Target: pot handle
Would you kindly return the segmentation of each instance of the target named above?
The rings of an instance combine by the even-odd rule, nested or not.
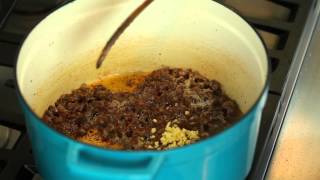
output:
[[[131,179],[148,180],[152,179],[157,172],[163,161],[163,156],[155,155],[149,155],[143,156],[138,154],[134,156],[130,153],[129,155],[120,153],[119,154],[106,152],[100,149],[95,149],[89,148],[84,145],[80,144],[73,144],[69,146],[67,156],[67,165],[71,172],[82,176],[86,176],[92,179],[100,179],[125,180]]]

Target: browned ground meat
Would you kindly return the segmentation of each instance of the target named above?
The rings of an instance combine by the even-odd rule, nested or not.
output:
[[[220,83],[214,80],[210,80],[196,72],[189,69],[167,68],[156,70],[145,76],[145,79],[137,87],[134,92],[112,92],[102,85],[96,85],[92,86],[84,85],[68,94],[62,95],[53,106],[49,107],[43,116],[43,120],[51,126],[66,135],[76,139],[86,135],[89,130],[95,129],[103,139],[113,144],[119,144],[123,149],[130,150],[140,150],[147,149],[149,145],[155,142],[160,142],[159,149],[164,149],[161,145],[160,139],[165,130],[167,123],[172,122],[178,124],[180,128],[184,128],[190,130],[198,131],[201,139],[206,138],[220,131],[229,126],[238,119],[241,113],[236,102],[232,100],[222,91]],[[128,81],[126,85],[130,86],[132,82]],[[156,129],[155,133],[152,128]]]

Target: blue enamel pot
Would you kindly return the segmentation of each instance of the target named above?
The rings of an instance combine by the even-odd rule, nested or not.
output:
[[[25,41],[20,51],[16,67],[17,84],[19,88],[19,96],[32,146],[36,164],[42,177],[49,180],[73,179],[82,180],[90,179],[131,180],[139,180],[150,179],[162,180],[166,179],[207,180],[217,179],[222,180],[230,180],[243,179],[247,176],[252,164],[260,123],[260,118],[266,99],[268,87],[268,61],[265,48],[261,40],[254,30],[240,17],[230,10],[217,3],[210,0],[156,0],[133,22],[116,43],[101,68],[97,70],[95,64],[100,52],[106,41],[129,13],[140,4],[141,0],[77,0],[53,12],[34,28]],[[40,118],[49,105],[54,103],[60,95],[77,88],[84,82],[89,83],[108,75],[142,71],[149,72],[163,66],[186,68],[191,68],[210,78],[221,82],[226,93],[238,102],[244,114],[240,120],[228,128],[214,136],[190,145],[174,149],[162,151],[119,151],[101,148],[79,142],[67,137],[48,126]]]

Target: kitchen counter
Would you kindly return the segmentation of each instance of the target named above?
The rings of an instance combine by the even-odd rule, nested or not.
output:
[[[296,55],[296,63],[292,65],[294,69],[299,69],[296,74],[293,73],[289,74],[285,90],[288,89],[287,93],[284,93],[282,98],[284,103],[279,105],[279,109],[278,118],[283,118],[280,125],[282,129],[278,132],[273,132],[273,135],[277,135],[278,137],[275,148],[274,148],[268,171],[266,175],[266,179],[277,180],[279,179],[284,180],[288,179],[293,180],[299,180],[303,179],[312,180],[320,180],[320,35],[319,2],[314,8],[315,18],[314,25],[310,24],[306,28],[312,29],[311,32],[305,34],[305,39],[301,41],[306,41],[310,40],[309,46],[299,48]]]

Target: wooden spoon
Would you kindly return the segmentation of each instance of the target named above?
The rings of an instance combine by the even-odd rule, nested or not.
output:
[[[145,0],[142,4],[135,9],[125,20],[117,29],[111,37],[107,42],[100,55],[97,61],[96,66],[97,70],[101,66],[106,57],[110,51],[112,47],[116,41],[125,30],[135,19],[147,6],[151,4],[154,0]]]

